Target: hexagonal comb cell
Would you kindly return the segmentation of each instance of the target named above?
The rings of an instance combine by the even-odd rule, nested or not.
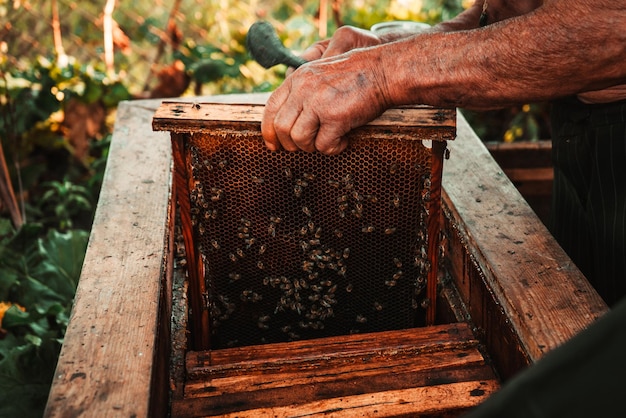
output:
[[[252,127],[240,121],[225,125],[223,119],[212,124],[206,120],[196,128],[176,116],[164,129],[174,131],[173,138],[184,189],[182,195],[189,213],[186,229],[192,231],[191,253],[196,255],[201,292],[199,306],[208,313],[207,333],[211,348],[218,348],[423,326],[426,322],[433,297],[425,291],[428,281],[436,277],[439,206],[442,158],[446,139],[452,139],[455,130],[446,125],[437,130],[435,121],[427,128],[389,126],[373,126],[351,132],[349,149],[337,156],[300,152],[271,152],[265,148],[255,118]],[[421,139],[435,140],[428,148]],[[409,135],[414,139],[393,139]]]

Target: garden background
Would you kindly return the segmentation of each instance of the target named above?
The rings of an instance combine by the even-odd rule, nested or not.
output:
[[[106,0],[83,2],[67,0],[0,0],[0,416],[41,417],[68,321],[104,170],[117,105],[121,100],[266,91],[274,89],[283,80],[285,67],[279,66],[267,71],[250,59],[244,46],[248,27],[259,18],[273,22],[286,46],[296,51],[331,35],[337,27],[347,24],[365,28],[386,20],[413,20],[433,24],[451,18],[470,5],[472,0],[246,0],[157,0],[141,2]],[[537,140],[546,134],[546,109],[543,104],[528,104],[519,107],[479,113],[463,111],[479,135],[489,141]]]

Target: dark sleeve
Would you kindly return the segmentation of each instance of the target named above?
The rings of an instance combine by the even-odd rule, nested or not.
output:
[[[554,418],[625,417],[624,404],[626,397],[626,299],[623,299],[619,304],[596,322],[564,344],[550,352],[536,363],[504,384],[501,390],[463,417],[467,418],[505,417],[510,418]]]

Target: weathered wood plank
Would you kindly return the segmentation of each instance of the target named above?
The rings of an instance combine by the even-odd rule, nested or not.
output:
[[[328,360],[329,357],[352,357],[374,352],[384,353],[388,351],[396,353],[406,351],[412,352],[419,351],[423,352],[449,345],[467,344],[475,338],[466,323],[454,323],[414,329],[350,335],[281,343],[197,352],[189,352],[187,356],[187,369],[191,376],[206,368],[210,368],[211,372],[236,367],[238,371],[247,368],[256,368],[262,365],[272,365],[278,362],[289,362],[310,361],[314,359],[323,359]]]
[[[223,105],[219,103],[198,102],[188,103],[178,102],[164,102],[154,115],[153,126],[154,130],[163,130],[175,133],[188,132],[203,132],[220,130],[225,131],[235,131],[239,133],[249,131],[254,134],[258,134],[262,117],[264,106],[257,104],[249,104]],[[378,118],[366,125],[355,130],[365,137],[373,137],[394,140],[453,140],[455,135],[455,109],[438,109],[422,106],[414,106],[388,110]]]
[[[414,353],[410,356],[406,353],[390,353],[384,357],[374,353],[366,354],[359,358],[342,359],[330,358],[326,362],[322,359],[292,364],[281,362],[270,368],[261,367],[252,371],[247,370],[222,376],[208,376],[203,379],[186,381],[185,397],[212,396],[254,392],[267,389],[285,388],[291,391],[297,391],[298,387],[352,381],[351,385],[343,383],[344,388],[352,388],[355,382],[362,380],[370,384],[370,391],[388,390],[388,386],[375,387],[369,378],[389,376],[396,380],[403,375],[433,374],[444,370],[453,376],[462,370],[475,367],[481,368],[485,366],[484,359],[476,347],[443,347],[438,351],[423,353]],[[404,378],[397,383],[405,387],[411,387],[414,383],[418,386],[428,383],[421,379],[417,384],[409,379]],[[491,374],[491,378],[495,378],[490,368],[486,367]],[[217,403],[222,403],[222,398]]]
[[[458,282],[459,289],[469,308],[473,321],[487,333],[493,344],[504,344],[498,333],[497,323],[510,324],[527,355],[533,362],[586,327],[607,311],[607,306],[553,238],[491,156],[486,148],[460,114],[457,123],[457,140],[448,144],[452,156],[444,165],[444,205],[454,227],[466,240],[464,244],[484,275],[487,292],[483,290],[476,293],[473,287],[483,286],[479,280]],[[458,254],[450,254],[449,258],[459,258]],[[492,297],[490,307],[485,297]]]
[[[220,415],[224,417],[301,417],[305,416],[318,417],[368,417],[372,416],[398,417],[402,416],[411,417],[447,417],[458,416],[461,412],[477,405],[498,389],[498,383],[492,380],[475,381],[443,384],[408,389],[392,390],[372,394],[372,393],[348,396],[305,403],[299,403],[283,406],[254,409],[245,411],[238,411]]]
[[[219,415],[251,409],[282,407],[327,399],[330,403],[339,398],[367,393],[374,399],[382,392],[469,381],[496,381],[493,369],[486,363],[467,323],[454,323],[416,329],[324,338],[314,340],[210,351],[190,354],[184,399],[174,399],[172,415],[180,417],[191,416]]]
[[[171,163],[171,147],[168,134],[151,132],[149,128],[153,110],[135,106],[131,103],[121,103],[118,109],[116,125],[101,193],[72,313],[55,374],[45,415],[51,417],[98,416],[131,416],[144,417],[158,412],[151,396],[153,389],[167,395],[166,381],[156,379],[155,370],[165,361],[158,338],[168,338],[161,333],[163,326],[169,324],[168,309],[163,307],[164,275],[169,257],[169,234]]]

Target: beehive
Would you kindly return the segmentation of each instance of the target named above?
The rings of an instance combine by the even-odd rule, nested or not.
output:
[[[271,152],[264,147],[259,127],[264,106],[164,102],[154,117],[153,128],[171,131],[176,173],[176,197],[180,207],[189,269],[192,336],[196,349],[220,348],[416,327],[434,323],[440,215],[441,174],[446,142],[455,136],[454,111],[419,107],[392,109],[375,121],[348,134],[349,148],[338,156],[301,152]]]

